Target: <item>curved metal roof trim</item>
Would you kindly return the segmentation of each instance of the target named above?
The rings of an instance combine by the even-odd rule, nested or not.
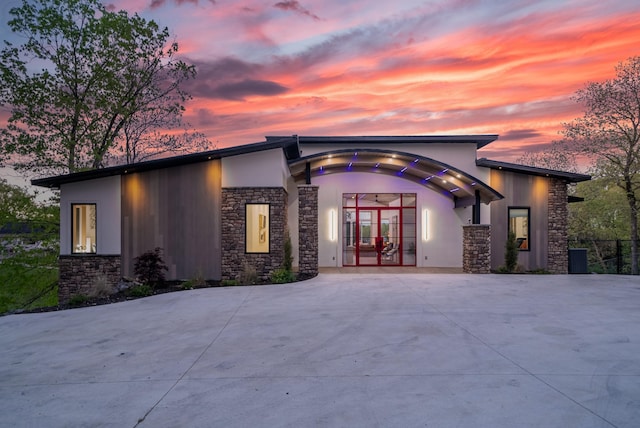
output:
[[[482,202],[487,203],[504,198],[501,194],[482,181],[460,169],[440,161],[430,158],[405,152],[383,149],[368,149],[340,149],[315,154],[289,161],[290,172],[296,181],[304,180],[306,173],[306,166],[308,162],[312,176],[320,176],[337,173],[360,172],[377,173],[406,179],[443,194],[454,200],[470,198],[475,198],[475,191],[479,189]]]

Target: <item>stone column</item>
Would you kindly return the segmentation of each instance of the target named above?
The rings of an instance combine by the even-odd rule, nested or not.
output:
[[[567,185],[564,180],[556,179],[549,179],[548,206],[548,252],[547,269],[550,273],[559,274],[568,274],[568,210]]]
[[[284,260],[284,247],[285,233],[287,226],[287,200],[288,196],[285,189],[277,187],[249,187],[245,188],[222,188],[222,257],[221,276],[223,280],[238,280],[246,265],[255,269],[258,277],[261,281],[268,281],[272,272],[281,268]],[[270,253],[247,254],[245,246],[246,242],[245,207],[247,203],[259,203],[269,204],[269,219]]]
[[[306,278],[318,275],[318,186],[308,185],[298,186],[299,204],[299,274],[301,278]]]
[[[485,274],[490,273],[491,263],[491,225],[465,225],[463,228],[463,271],[466,273],[480,273]]]

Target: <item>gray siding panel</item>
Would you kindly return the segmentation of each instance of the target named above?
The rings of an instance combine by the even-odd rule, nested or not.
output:
[[[131,174],[122,176],[122,206],[123,218],[122,241],[122,271],[124,276],[133,277],[133,259],[144,252],[159,247],[163,248],[165,262],[169,268],[167,279],[189,279],[199,276],[207,279],[218,280],[221,276],[221,166],[219,159],[200,163]]]

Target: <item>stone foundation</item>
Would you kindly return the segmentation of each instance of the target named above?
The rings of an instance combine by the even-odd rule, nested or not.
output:
[[[59,277],[58,296],[59,304],[63,305],[67,304],[72,296],[79,295],[89,296],[95,292],[97,287],[103,287],[105,281],[115,291],[116,286],[121,278],[121,255],[86,255],[59,255]]]
[[[301,277],[312,277],[318,274],[318,210],[318,186],[307,185],[298,187],[299,203],[299,272]]]
[[[284,260],[284,243],[287,224],[287,202],[288,196],[284,188],[269,188],[257,187],[253,188],[222,188],[222,261],[221,272],[222,280],[238,280],[247,266],[255,269],[259,280],[268,281],[273,271],[281,268]],[[262,254],[246,253],[245,207],[246,203],[259,203],[270,204],[269,213],[269,228],[270,252]]]
[[[559,274],[568,274],[568,212],[567,185],[565,181],[557,179],[549,179],[548,204],[548,246],[547,269],[550,273]]]
[[[465,225],[463,228],[463,271],[466,273],[480,273],[485,274],[490,273],[491,263],[491,225]]]

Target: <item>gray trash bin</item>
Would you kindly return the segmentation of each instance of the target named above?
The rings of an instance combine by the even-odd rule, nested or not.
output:
[[[584,274],[588,273],[587,250],[586,248],[569,248],[569,268],[568,270],[569,274]]]

